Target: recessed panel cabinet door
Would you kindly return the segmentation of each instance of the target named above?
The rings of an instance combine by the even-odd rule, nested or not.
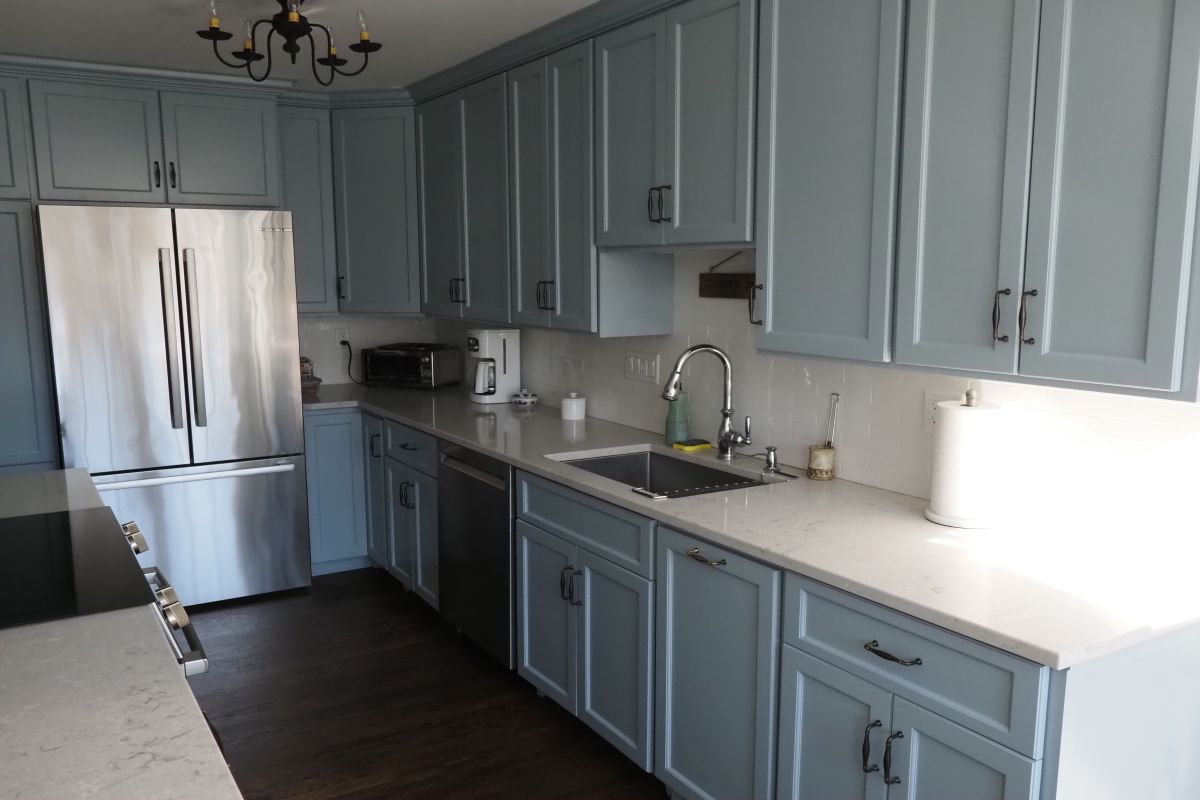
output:
[[[164,92],[161,101],[166,164],[167,201],[174,203],[268,206],[279,205],[279,167],[276,104],[270,99]]]
[[[523,521],[517,521],[517,589],[518,673],[544,694],[574,714],[578,711],[577,668],[578,617],[567,596],[567,588],[577,567],[578,549],[563,540]]]
[[[358,410],[350,412],[306,415],[304,422],[311,556],[313,564],[362,557],[367,553],[366,514],[362,499],[365,495],[362,418]]]
[[[439,587],[437,481],[433,478],[410,467],[408,475],[411,486],[407,492],[408,511],[412,518],[414,591],[433,607],[438,608]]]
[[[549,172],[550,167],[547,72],[547,60],[541,59],[508,71],[508,81],[511,209],[512,217],[512,319],[513,323],[548,326],[549,318],[543,293],[551,275],[549,227],[551,223]]]
[[[409,509],[411,492],[410,468],[394,459],[385,458],[386,510],[388,538],[388,548],[387,571],[411,590],[414,585],[414,520]]]
[[[1012,374],[1017,369],[1017,314],[1023,270],[1039,4],[1036,0],[977,0],[965,3],[912,0],[909,7],[903,170],[901,188],[896,298],[895,360],[899,363]]]
[[[888,361],[891,323],[895,192],[898,161],[898,109],[903,21],[903,0],[765,0],[760,7],[757,254],[765,323],[758,342],[762,348],[809,355],[877,361]]]
[[[329,312],[338,310],[336,252],[334,213],[330,111],[321,108],[281,107],[279,111],[283,207],[292,212],[298,310],[302,312]]]
[[[1029,239],[1024,296],[1029,318],[1019,363],[1022,375],[1176,391],[1180,385],[1185,311],[1193,260],[1198,162],[1197,98],[1200,75],[1200,3],[1196,0],[1088,0],[1045,0],[1038,67]]]
[[[167,166],[164,162],[158,91],[114,86],[30,80],[29,89],[39,191],[41,200],[99,201],[161,203],[166,199]]]
[[[596,242],[603,246],[662,245],[665,235],[662,223],[656,222],[658,193],[650,191],[666,184],[666,170],[662,155],[666,148],[666,24],[664,15],[656,15],[595,38],[597,113],[596,121],[598,197]]]
[[[0,198],[30,198],[28,153],[26,147],[26,120],[24,111],[26,105],[22,83],[19,79],[0,77]]]
[[[505,75],[498,75],[465,88],[456,94],[461,103],[463,131],[463,215],[464,225],[463,276],[466,280],[463,316],[475,320],[504,323],[510,321],[507,102]]]
[[[463,278],[462,249],[462,126],[460,106],[455,96],[450,95],[422,104],[417,110],[421,201],[420,206],[422,295],[421,310],[430,315],[457,317],[462,315],[461,295]]]

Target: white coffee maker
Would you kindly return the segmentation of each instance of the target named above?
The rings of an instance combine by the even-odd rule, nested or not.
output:
[[[482,404],[509,403],[513,395],[521,390],[520,369],[520,331],[515,329],[473,329],[467,331],[467,380],[471,382],[470,401]]]

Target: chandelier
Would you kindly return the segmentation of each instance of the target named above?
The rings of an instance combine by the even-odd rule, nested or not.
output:
[[[338,56],[332,28],[312,21],[299,12],[304,0],[277,0],[281,10],[269,19],[245,20],[243,49],[232,51],[231,56],[237,61],[229,61],[219,52],[218,43],[231,39],[234,34],[221,29],[216,0],[209,0],[209,28],[197,31],[197,35],[212,42],[214,54],[223,65],[237,69],[244,69],[254,81],[261,82],[269,77],[272,67],[271,45],[274,37],[279,36],[283,42],[280,48],[290,56],[291,63],[295,64],[301,49],[300,40],[308,39],[312,71],[315,79],[323,86],[330,86],[336,75],[349,76],[358,75],[366,69],[369,55],[383,46],[370,40],[365,13],[358,10],[359,39],[348,46],[350,50],[362,54],[362,64],[352,72],[341,69],[349,62]],[[263,45],[265,56],[258,48],[260,26],[268,26]],[[266,59],[266,69],[256,76],[252,65]],[[324,46],[319,45],[320,33],[314,38],[314,30],[324,34]],[[318,65],[327,69],[325,78],[318,69]],[[325,54],[317,58],[318,51]]]

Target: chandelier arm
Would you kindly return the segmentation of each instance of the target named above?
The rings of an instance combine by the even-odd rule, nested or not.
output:
[[[365,52],[362,53],[363,61],[359,68],[350,72],[344,71],[336,67],[333,68],[338,74],[347,77],[353,77],[363,72],[367,68],[369,54]]]
[[[314,78],[320,85],[325,86],[331,85],[334,79],[333,70],[332,66],[328,80],[323,80],[317,70],[317,61],[315,53],[317,45],[315,40],[310,33],[306,35],[310,44],[310,51],[311,67]],[[326,32],[327,39],[328,41],[328,30],[318,24],[313,27],[319,27]],[[326,51],[328,53],[328,45]]]
[[[268,34],[265,45],[267,65],[264,73],[259,77],[254,75],[251,66],[252,62],[246,61],[245,68],[249,77],[256,82],[263,82],[269,77],[272,69],[272,54],[271,45],[272,39],[276,32],[273,27]],[[257,29],[257,25],[267,20],[261,20],[253,26]]]
[[[220,62],[225,66],[236,69],[241,69],[245,67],[245,63],[232,63],[228,61],[222,56],[218,47],[218,42],[214,39],[212,42],[214,53]]]

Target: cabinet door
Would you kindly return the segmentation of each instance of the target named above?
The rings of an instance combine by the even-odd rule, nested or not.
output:
[[[1035,762],[926,710],[897,697],[893,704],[892,733],[900,732],[904,736],[893,741],[893,775],[901,778],[888,795],[892,800],[963,800],[1035,800],[1040,794],[1040,762]]]
[[[417,111],[419,144],[422,295],[420,308],[428,315],[458,317],[462,315],[462,307],[458,300],[463,273],[462,260],[462,172],[461,168],[462,132],[461,112],[456,96],[450,95],[421,105]]]
[[[653,206],[651,190],[666,184],[664,156],[666,145],[666,24],[664,15],[655,15],[595,38],[596,58],[598,175],[597,244],[604,246],[655,245],[664,243],[664,229]]]
[[[461,103],[463,131],[463,276],[466,280],[463,316],[475,320],[504,323],[510,321],[507,107],[506,79],[502,74],[469,86],[457,93]]]
[[[891,730],[891,693],[789,646],[782,647],[777,800],[808,800],[812,798],[837,798],[841,800],[885,800],[889,790],[883,779],[880,765],[885,741]]]
[[[26,126],[24,110],[26,106],[23,87],[21,79],[0,77],[0,198],[30,198],[28,153],[26,146]]]
[[[169,202],[226,205],[278,206],[279,202],[279,171],[278,134],[275,101],[268,99],[165,92],[161,94],[163,133],[167,166],[167,197]]]
[[[548,56],[550,133],[549,166],[551,207],[550,228],[551,266],[548,291],[552,327],[593,333],[597,328],[596,311],[597,255],[594,241],[593,72],[592,41],[587,41]]]
[[[886,362],[890,324],[895,192],[898,157],[898,101],[903,20],[903,0],[764,0],[761,6],[757,241],[758,275],[765,323],[758,341],[764,348],[801,354]]]
[[[763,800],[773,795],[780,588],[779,571],[660,526],[657,545],[656,680],[656,775],[671,789],[704,800],[732,798]]]
[[[378,566],[386,566],[388,555],[388,535],[387,482],[383,454],[383,421],[377,417],[363,414],[363,443],[365,454],[367,514],[368,555]]]
[[[336,258],[330,114],[326,108],[279,107],[283,208],[292,211],[295,273],[298,310],[302,312],[334,312],[338,311]]]
[[[578,549],[559,538],[525,522],[517,521],[517,583],[518,673],[544,694],[574,714],[578,711],[578,672],[577,667],[578,616],[567,598],[567,586],[577,568]]]
[[[648,771],[653,769],[651,735],[652,711],[652,639],[653,583],[584,550],[579,550],[574,594],[579,616],[578,685],[578,714],[582,720],[639,766]]]
[[[417,225],[417,191],[412,108],[339,109],[333,113],[334,191],[338,234],[338,273],[342,282],[339,304],[342,311],[412,313],[420,311]]]
[[[899,363],[1012,374],[1017,369],[1017,312],[1023,268],[1039,0],[981,0],[969,3],[938,3],[933,0],[912,0],[909,15],[897,281],[895,360]]]
[[[5,377],[0,383],[0,407],[5,411],[0,417],[0,467],[22,464],[40,463],[49,469],[58,458],[57,429],[50,395],[49,354],[44,334],[42,286],[37,267],[31,206],[26,202],[0,201],[0,373]]]
[[[408,491],[413,545],[413,590],[434,608],[438,608],[439,584],[437,480],[417,470],[409,468],[408,479],[412,485]]]
[[[667,27],[668,120],[667,157],[670,189],[666,193],[666,241],[670,244],[745,242],[752,240],[752,197],[755,72],[755,0],[693,0],[671,9],[666,15]]]
[[[410,507],[413,495],[410,468],[393,459],[385,458],[385,472],[388,543],[387,570],[410,589],[414,587],[415,566],[414,561],[415,547],[414,543],[415,531],[413,526],[414,520]]]
[[[1199,139],[1197,101],[1200,72],[1200,1],[1150,0],[1136,3],[1108,0],[1083,3],[1049,0],[1044,3],[1038,70],[1029,238],[1025,286],[1029,322],[1019,360],[1022,375],[1171,390],[1180,386],[1186,302],[1192,269]]]
[[[549,174],[551,158],[548,138],[550,130],[548,116],[547,61],[541,59],[511,70],[508,74],[510,187],[512,219],[511,263],[512,277],[512,321],[516,324],[548,326],[550,318],[542,292],[550,276],[550,227],[552,220]]]
[[[362,420],[359,411],[331,414],[308,414],[304,418],[306,470],[308,492],[311,559],[314,565],[364,557],[367,553],[366,516],[364,501],[366,496]]]
[[[167,178],[159,111],[159,97],[156,91],[113,86],[31,80],[29,84],[30,101],[40,200],[104,201],[154,203],[165,201]]]

